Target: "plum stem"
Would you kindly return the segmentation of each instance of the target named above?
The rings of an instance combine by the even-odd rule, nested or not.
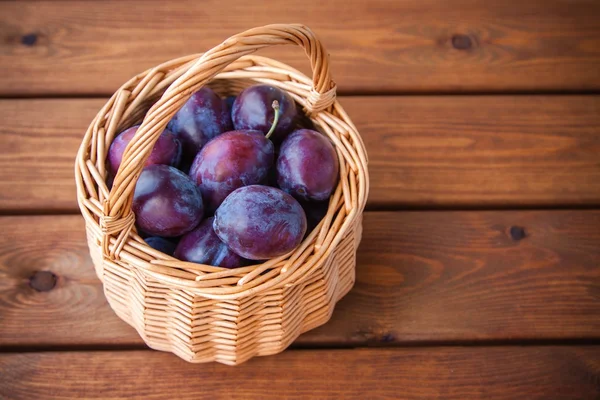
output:
[[[272,108],[273,108],[275,113],[273,123],[270,129],[266,135],[266,137],[268,140],[275,130],[277,124],[279,120],[280,111],[279,113],[280,107],[278,100],[274,100],[272,104]]]

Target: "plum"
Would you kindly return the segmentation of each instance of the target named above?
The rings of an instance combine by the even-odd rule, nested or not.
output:
[[[261,184],[266,186],[270,186],[274,187],[279,188],[277,184],[277,171],[274,165],[272,168],[270,168],[264,181],[259,184]]]
[[[273,86],[267,85],[256,85],[247,88],[240,93],[233,103],[232,113],[232,117],[234,128],[238,130],[245,129],[258,130],[267,135],[275,120],[275,113],[278,112],[279,117],[271,138],[274,142],[279,143],[290,133],[294,126],[298,115],[298,111],[295,103],[292,97],[286,92]],[[280,109],[277,112],[274,108],[273,105],[276,100]]]
[[[286,254],[296,248],[301,242],[306,232],[307,226],[306,216],[300,204],[290,195],[276,188],[258,185],[252,185],[235,189],[225,200],[216,211],[213,223],[213,227],[217,235],[229,248],[242,257],[252,260],[264,260]]]
[[[177,244],[172,241],[165,238],[160,237],[156,236],[152,236],[144,239],[147,244],[151,247],[168,255],[172,256],[176,248]]]
[[[145,164],[146,165],[162,164],[176,167],[180,161],[182,147],[180,142],[173,133],[168,130],[164,130],[159,137],[153,148],[153,149]],[[109,173],[114,177],[120,166],[125,149],[132,139],[139,128],[139,124],[123,131],[114,139],[109,148],[108,155],[108,165]]]
[[[226,244],[221,241],[214,231],[213,226],[214,217],[210,217],[205,220],[196,228],[182,237],[175,251],[174,256],[180,260],[227,268],[234,268],[243,266],[247,264],[247,260],[241,257],[228,248]]]
[[[307,233],[312,232],[315,228],[325,216],[327,213],[329,205],[329,201],[312,202],[300,201],[300,203],[305,213],[307,220]]]
[[[260,183],[266,179],[268,171],[274,162],[274,145],[260,131],[244,131],[231,131],[218,136],[205,145],[198,154],[190,170],[190,177],[199,185],[207,211],[213,213],[222,202],[231,192],[240,187]]]
[[[298,115],[295,121],[294,127],[293,130],[304,129],[309,129],[316,130],[314,123],[312,121],[306,114],[302,113],[298,113]]]
[[[195,92],[179,111],[177,112],[166,127],[173,132],[182,143],[183,151],[181,166],[182,170],[187,171],[191,165],[195,157],[202,147],[211,139],[222,133],[233,129],[229,108],[223,99],[222,99],[211,89],[207,87],[203,87],[199,91]]]
[[[233,105],[234,101],[235,103],[236,96],[229,96],[224,99],[225,103],[227,105],[230,115],[233,107]]]
[[[152,165],[145,168],[141,173],[135,188],[132,208],[135,214],[138,228],[152,236],[171,237],[181,236],[196,227],[203,217],[204,210],[202,197],[199,189],[189,177],[175,168],[164,165]]]
[[[282,144],[276,164],[277,172],[277,181],[280,188],[297,198],[307,200],[322,201],[328,199],[335,188],[339,177],[339,167],[337,155],[333,146],[327,137],[316,131],[305,129],[299,129],[288,136]]]

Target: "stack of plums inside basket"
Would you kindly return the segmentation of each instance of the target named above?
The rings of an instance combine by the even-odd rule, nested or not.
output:
[[[328,201],[338,182],[339,164],[336,151],[329,138],[316,130],[301,108],[287,92],[270,85],[255,85],[245,89],[236,97],[221,98],[207,86],[195,93],[175,115],[157,140],[136,185],[132,207],[135,214],[138,232],[151,247],[185,261],[229,268],[241,267],[287,254],[296,248],[327,212]],[[109,185],[119,168],[123,154],[139,126],[133,126],[118,134],[110,146],[108,155]]]

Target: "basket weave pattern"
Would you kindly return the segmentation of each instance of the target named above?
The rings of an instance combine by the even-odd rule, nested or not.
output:
[[[215,361],[231,365],[239,364],[254,356],[274,354],[283,350],[302,333],[321,325],[329,319],[336,303],[352,288],[355,276],[356,250],[361,239],[362,215],[368,192],[367,154],[356,128],[335,97],[335,85],[330,77],[327,53],[313,33],[303,25],[268,25],[233,36],[210,51],[173,60],[139,74],[119,88],[92,121],[80,146],[75,165],[78,200],[85,221],[89,249],[98,276],[103,282],[105,295],[116,314],[135,328],[150,348],[171,352],[190,362]],[[288,91],[304,109],[319,130],[332,140],[340,161],[340,181],[330,200],[327,215],[293,252],[258,265],[229,269],[179,261],[148,246],[136,232],[134,215],[131,209],[135,185],[154,144],[170,119],[199,88],[207,84],[221,95],[237,94],[244,88],[257,83],[266,83]],[[313,73],[312,79],[280,62],[250,54],[261,48],[282,44],[295,44],[303,48],[310,60]],[[137,123],[141,125],[126,151],[111,189],[106,186],[106,154],[115,134]]]

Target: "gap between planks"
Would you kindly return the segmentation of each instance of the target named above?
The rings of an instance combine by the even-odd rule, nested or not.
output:
[[[391,349],[430,348],[453,348],[457,347],[476,348],[515,346],[541,347],[556,346],[600,346],[600,337],[596,339],[537,339],[495,340],[497,339],[475,341],[471,340],[440,341],[402,342],[387,342],[355,344],[331,343],[327,344],[293,343],[284,351],[315,351],[357,349],[383,349],[387,348]],[[0,346],[0,354],[23,353],[69,352],[117,352],[140,351],[146,350],[150,352],[156,351],[143,344],[97,344],[95,345],[61,345],[37,346],[33,345],[21,346]]]

